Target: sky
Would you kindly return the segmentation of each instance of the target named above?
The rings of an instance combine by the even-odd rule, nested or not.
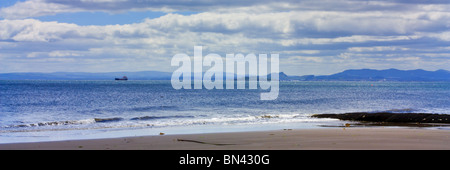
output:
[[[405,70],[420,69],[433,71],[440,69],[450,70],[450,3],[446,0],[425,1],[419,0],[379,0],[375,1],[359,0],[272,0],[219,0],[215,1],[205,0],[192,1],[188,0],[0,0],[0,73],[17,72],[105,72],[128,71],[160,71],[171,72],[178,68],[170,65],[173,56],[179,53],[193,54],[194,46],[203,46],[203,54],[214,53],[224,56],[229,53],[280,54],[280,70],[288,75],[329,75],[349,69],[386,69],[393,68]]]

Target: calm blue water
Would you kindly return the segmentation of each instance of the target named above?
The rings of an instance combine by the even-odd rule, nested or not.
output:
[[[363,111],[420,112],[450,114],[450,82],[280,82],[280,90],[278,99],[273,101],[259,101],[261,90],[174,90],[169,81],[24,81],[0,81],[0,143],[75,139],[128,136],[141,135],[156,135],[160,132],[171,133],[189,133],[279,129],[288,128],[316,128],[320,125],[338,122],[333,119],[315,119],[308,116],[318,113],[341,113]]]

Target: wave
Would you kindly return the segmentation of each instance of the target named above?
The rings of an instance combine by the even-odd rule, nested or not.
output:
[[[41,131],[68,130],[85,129],[97,129],[120,128],[150,128],[177,127],[201,125],[241,125],[264,124],[289,123],[297,123],[322,122],[337,119],[329,119],[311,118],[309,114],[293,113],[279,114],[267,113],[253,115],[249,114],[229,115],[225,114],[221,115],[221,114],[209,116],[203,115],[198,115],[194,116],[190,115],[180,115],[158,116],[144,116],[128,118],[120,117],[93,118],[81,120],[76,120],[56,121],[11,125],[2,127],[4,132],[18,132]]]
[[[59,121],[41,122],[35,123],[23,124],[9,125],[3,127],[5,128],[15,128],[34,127],[51,126],[72,125],[90,124],[97,123],[104,123],[117,122],[127,120],[137,121],[144,120],[168,119],[177,118],[195,118],[195,116],[189,116],[175,115],[173,116],[149,116],[135,117],[130,119],[126,119],[121,117],[103,118],[96,118],[80,120],[71,120]]]
[[[119,117],[116,117],[112,118],[94,118],[94,121],[97,122],[101,123],[110,122],[114,122],[123,120],[123,118]]]
[[[25,124],[13,125],[5,126],[5,128],[14,128],[27,127],[31,127],[48,126],[52,126],[65,125],[69,125],[86,124],[94,123],[97,121],[94,119],[86,119],[84,120],[74,120],[58,121],[44,122]]]
[[[177,106],[147,106],[145,107],[136,107],[129,109],[132,111],[143,112],[157,110],[172,110],[177,109]]]
[[[162,119],[178,118],[193,118],[196,116],[186,116],[176,115],[174,116],[148,116],[136,117],[129,119],[132,120],[147,120]]]

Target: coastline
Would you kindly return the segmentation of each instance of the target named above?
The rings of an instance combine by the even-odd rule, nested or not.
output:
[[[146,136],[80,140],[75,140],[44,142],[0,144],[0,150],[317,150],[406,150],[450,150],[450,131],[446,130],[415,128],[394,128],[372,127],[360,128],[362,127],[353,127],[349,128],[334,128],[312,129],[291,129],[264,131],[220,133],[189,134],[177,135],[166,134],[157,136]]]

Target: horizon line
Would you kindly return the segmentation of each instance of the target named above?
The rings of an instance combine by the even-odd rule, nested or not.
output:
[[[0,72],[0,74],[17,74],[36,73],[46,74],[61,73],[89,73],[93,74],[112,73],[128,73],[147,72],[151,72],[170,73],[174,73],[172,72],[161,71],[153,70],[146,70],[144,71],[120,71],[100,72],[84,72],[80,71],[68,72],[64,71],[46,72]],[[431,70],[419,69],[412,69],[406,70],[394,68],[384,69],[377,69],[365,68],[361,68],[359,69],[346,69],[342,71],[330,74],[327,75],[331,75],[339,73],[350,70],[374,70],[378,71],[389,70],[410,71],[420,70],[433,72],[441,70],[448,71],[450,70],[442,69]],[[293,76],[301,76],[312,75],[316,76],[317,75],[315,74],[307,74],[303,75],[290,75]],[[282,73],[286,75],[283,71],[278,72],[278,73]],[[223,72],[222,73],[230,74],[232,73]],[[194,73],[196,72],[192,72],[190,73]],[[247,76],[248,74],[244,75]],[[206,73],[204,72],[203,72],[201,73]],[[235,74],[237,75],[238,74],[234,73]],[[318,75],[317,76],[321,76],[319,75]]]

